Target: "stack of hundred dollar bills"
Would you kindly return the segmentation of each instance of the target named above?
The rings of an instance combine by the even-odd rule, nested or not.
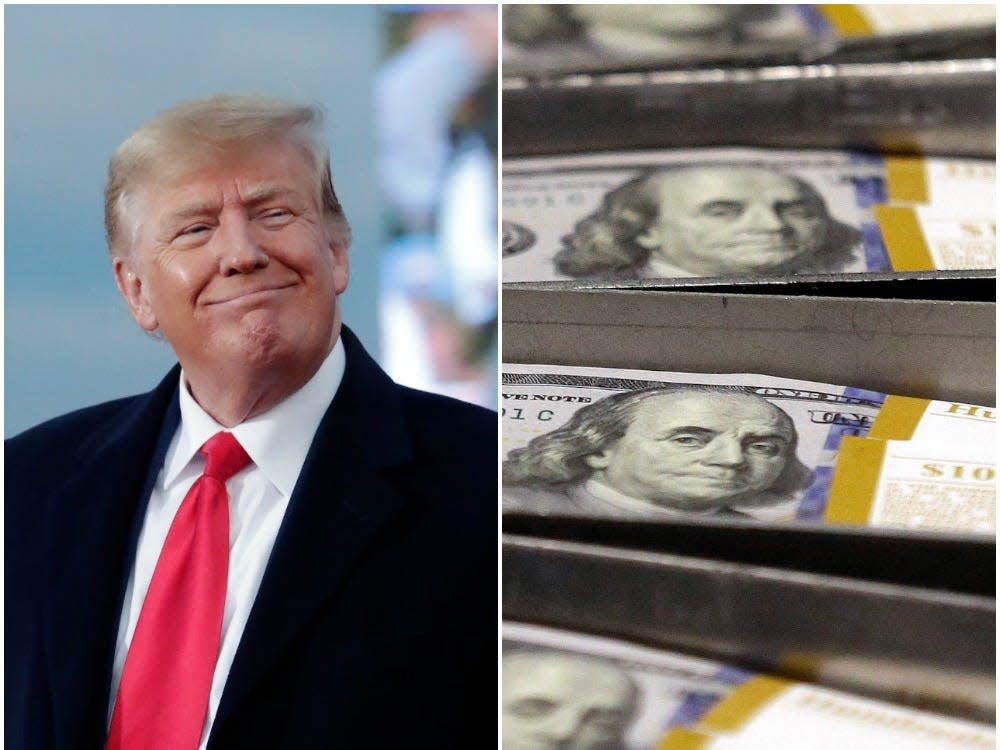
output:
[[[503,55],[505,75],[531,75],[646,67],[671,67],[726,63],[753,64],[848,59],[852,48],[877,49],[884,60],[913,50],[914,45],[898,44],[904,38],[924,37],[923,48],[938,37],[938,45],[953,51],[972,31],[987,35],[995,25],[995,7],[991,4],[833,4],[523,4],[503,4]]]
[[[505,364],[502,372],[503,500],[505,512],[631,519],[721,519],[770,522],[794,521],[979,534],[995,534],[995,416],[993,407],[892,395],[856,388],[751,374],[700,374],[543,365]]]
[[[919,272],[996,269],[995,161],[991,159],[883,155],[869,152],[714,147],[504,159],[503,169],[503,282],[627,282],[703,278],[734,280],[895,272]]]
[[[502,750],[766,750],[807,748],[811,750],[927,750],[990,749],[995,747],[995,728],[979,723],[942,716],[811,685],[780,679],[697,658],[603,638],[514,623],[503,624],[502,677]]]

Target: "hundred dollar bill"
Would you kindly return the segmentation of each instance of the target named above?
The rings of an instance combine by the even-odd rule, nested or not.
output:
[[[895,270],[965,269],[995,267],[995,164],[982,159],[891,157],[852,151],[771,150],[722,147],[504,159],[502,190],[503,234],[503,281],[616,280],[699,277],[754,278],[809,274],[880,272]]]
[[[867,437],[884,440],[942,443],[982,444],[994,445],[996,417],[995,408],[947,401],[922,399],[888,394],[878,417]]]
[[[694,725],[708,710],[752,677],[753,673],[711,661],[607,639],[536,626],[505,622],[502,631],[502,750],[537,750],[554,747],[572,750],[587,748],[653,748],[658,738],[674,726]]]
[[[963,4],[958,3],[938,4],[880,4],[813,5],[827,20],[832,28],[842,36],[866,36],[921,32],[930,32],[973,27],[989,28],[996,25],[996,9],[994,4],[981,3]]]
[[[806,684],[759,676],[747,682],[706,714],[696,729],[674,728],[654,745],[654,750],[773,750],[778,747],[793,750],[843,750],[847,748],[867,748],[919,750],[994,750],[996,741],[995,729],[987,725],[940,715]]]
[[[506,4],[502,7],[503,17],[502,43],[505,73],[548,72],[575,70],[593,70],[637,63],[686,63],[712,59],[750,60],[756,57],[769,57],[777,50],[792,51],[811,41],[823,25],[819,14],[802,13],[794,6],[768,5],[745,6],[696,4],[648,5],[624,4],[583,5]]]
[[[673,67],[701,63],[757,64],[763,61],[816,57],[835,49],[837,39],[887,37],[902,34],[938,32],[964,28],[991,28],[996,23],[993,5],[846,5],[598,4],[504,4],[503,9],[503,53],[505,73],[510,74],[596,70],[660,64]],[[892,48],[887,47],[886,56],[891,56]]]
[[[827,522],[889,527],[946,530],[993,534],[996,528],[996,485],[995,446],[992,441],[964,442],[903,441],[848,437],[842,441],[825,516]]]
[[[768,750],[803,747],[812,750],[897,747],[918,750],[993,747],[995,732],[990,726],[945,717],[809,685],[758,674],[716,662],[605,638],[505,621],[502,631],[502,750],[538,750],[555,747],[572,750],[600,748],[622,750],[688,750],[699,747],[720,750]]]
[[[996,269],[996,220],[991,210],[948,209],[938,206],[922,206],[904,207],[892,205],[875,206],[875,215],[882,230],[885,244],[893,269],[899,271]]]
[[[884,435],[926,434],[940,424],[973,442],[993,439],[992,410],[965,404],[955,404],[955,412],[979,414],[981,418],[959,419],[934,402],[893,398],[869,390],[750,374],[699,374],[542,365],[504,365],[502,374],[503,500],[505,510],[528,513],[628,518],[709,517],[769,521],[822,521],[841,441],[845,436],[864,437],[874,427]]]

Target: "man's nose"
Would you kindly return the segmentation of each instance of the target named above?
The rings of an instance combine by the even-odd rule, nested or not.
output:
[[[731,467],[741,466],[745,461],[745,456],[741,442],[737,439],[718,436],[707,447],[707,452],[705,456],[705,461],[712,465]]]
[[[776,232],[784,230],[786,225],[774,206],[761,202],[752,202],[743,215],[744,224],[749,230],[764,232]]]
[[[255,235],[254,228],[249,219],[243,216],[233,216],[224,222],[218,235],[217,253],[219,261],[219,273],[224,276],[246,273],[268,266],[269,256]]]
[[[545,724],[543,734],[550,743],[558,743],[558,747],[573,747],[572,742],[577,736],[582,718],[575,710],[561,710],[550,715]]]

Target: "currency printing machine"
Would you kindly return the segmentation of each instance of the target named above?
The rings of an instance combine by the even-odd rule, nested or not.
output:
[[[503,519],[503,615],[507,619],[619,637],[985,722],[995,722],[995,541],[961,534],[812,525],[745,524],[729,521],[647,522],[508,514]],[[694,372],[749,372],[855,386],[890,393],[991,405],[995,402],[995,270],[811,276],[753,281],[744,278],[616,281],[558,281],[503,284],[503,362]],[[854,40],[816,50],[780,51],[755,63],[640,64],[545,72],[504,64],[502,145],[504,157],[627,149],[733,145],[791,148],[845,148],[995,158],[995,29],[981,28]]]

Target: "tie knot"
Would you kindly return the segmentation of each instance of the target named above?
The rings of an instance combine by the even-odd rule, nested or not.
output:
[[[201,447],[200,451],[206,458],[206,466],[203,475],[213,477],[224,483],[243,468],[250,462],[250,458],[234,436],[228,432],[218,432]]]

